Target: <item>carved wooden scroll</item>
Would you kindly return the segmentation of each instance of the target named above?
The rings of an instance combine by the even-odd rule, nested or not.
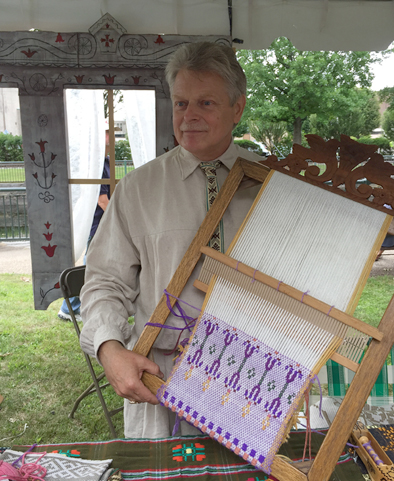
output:
[[[297,144],[293,145],[293,152],[281,161],[274,155],[269,156],[262,164],[279,171],[334,192],[340,195],[370,206],[389,214],[394,215],[390,207],[394,207],[394,178],[394,166],[390,163],[385,161],[382,155],[376,152],[378,147],[374,145],[362,144],[345,135],[341,135],[341,140],[331,139],[327,141],[316,135],[306,135],[310,149]],[[360,179],[365,179],[365,183],[359,183]],[[317,165],[315,163],[323,165],[322,169]]]

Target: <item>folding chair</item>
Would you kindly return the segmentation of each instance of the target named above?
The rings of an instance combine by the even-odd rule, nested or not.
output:
[[[76,400],[69,416],[72,419],[82,399],[96,392],[99,398],[101,405],[109,426],[112,437],[116,438],[117,436],[111,417],[117,413],[123,410],[123,406],[119,408],[109,411],[105,401],[101,390],[107,387],[110,383],[99,384],[105,377],[105,373],[103,372],[97,376],[95,372],[90,358],[88,354],[84,353],[85,359],[89,369],[89,371],[93,381],[81,394]],[[80,329],[73,312],[70,302],[70,297],[79,296],[82,287],[84,283],[85,270],[85,266],[78,266],[64,270],[60,276],[60,287],[70,313],[75,330],[79,340],[80,334]]]

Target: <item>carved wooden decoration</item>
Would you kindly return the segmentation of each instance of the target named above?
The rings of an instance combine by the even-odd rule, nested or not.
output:
[[[64,101],[64,88],[79,89],[148,89],[156,91],[156,154],[160,155],[174,147],[174,141],[171,116],[172,112],[169,90],[164,78],[164,69],[172,53],[182,44],[205,40],[231,45],[230,37],[216,36],[136,35],[128,34],[120,23],[107,13],[92,25],[88,32],[69,33],[29,31],[25,32],[0,32],[0,87],[13,87],[19,90],[25,166],[33,278],[35,309],[46,309],[49,304],[61,296],[58,282],[60,274],[64,269],[73,265],[71,219],[68,168],[68,153]]]
[[[385,161],[381,154],[376,153],[377,146],[360,143],[343,134],[340,141],[333,139],[326,141],[316,135],[306,135],[310,149],[297,144],[293,145],[293,153],[288,155],[285,159],[280,160],[274,155],[269,156],[262,164],[279,171],[334,192],[340,195],[365,204],[392,215],[393,211],[388,206],[394,207],[394,178],[394,166],[390,163]],[[368,183],[356,184],[361,179],[365,179]],[[315,163],[325,165],[322,171]]]

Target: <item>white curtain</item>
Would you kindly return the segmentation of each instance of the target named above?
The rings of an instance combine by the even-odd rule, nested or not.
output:
[[[128,90],[123,92],[124,106],[123,106],[126,119],[127,130],[134,166],[136,168],[148,162],[156,157],[156,147],[155,134],[156,130],[155,113],[155,92],[152,90]]]
[[[66,89],[66,107],[70,166],[70,178],[101,179],[103,170],[105,151],[105,130],[103,100],[103,90],[72,90]],[[94,213],[98,199],[100,185],[71,185],[72,217],[74,260],[77,261],[85,251]]]

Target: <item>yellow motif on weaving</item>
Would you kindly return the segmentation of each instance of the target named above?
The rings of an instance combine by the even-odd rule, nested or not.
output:
[[[249,401],[247,405],[242,408],[242,417],[246,417],[246,415],[250,414],[250,410],[251,402]]]
[[[193,365],[185,374],[185,380],[187,380],[191,377],[193,368]]]
[[[211,376],[210,378],[209,376],[207,380],[203,382],[203,391],[205,392],[209,388],[211,380]]]
[[[222,397],[222,403],[220,404],[224,405],[227,401],[228,403],[229,399],[231,391],[229,388],[226,393]]]
[[[271,415],[269,413],[265,419],[263,419],[262,424],[262,430],[263,430],[267,429],[270,425],[270,419]]]

